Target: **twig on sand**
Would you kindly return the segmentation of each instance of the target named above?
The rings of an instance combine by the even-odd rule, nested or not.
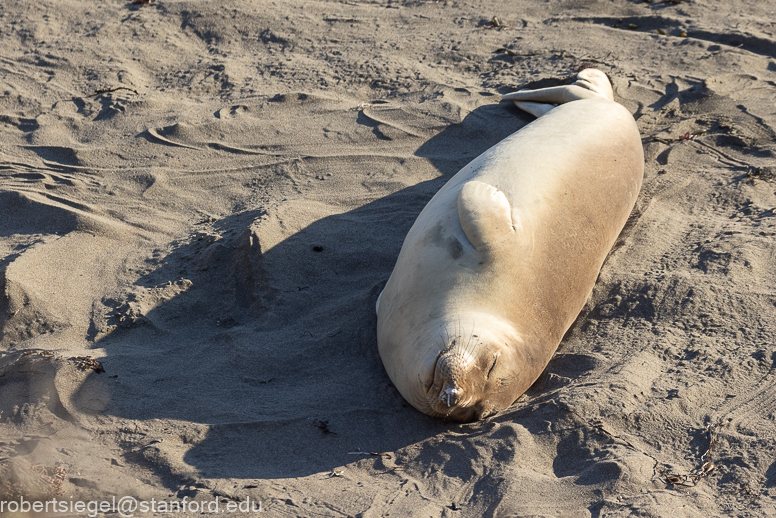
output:
[[[63,489],[63,485],[66,472],[64,468],[59,466],[45,466],[41,464],[32,465],[32,470],[38,474],[41,482],[49,488],[49,496],[53,497],[61,494]]]
[[[677,138],[665,138],[654,136],[652,136],[653,141],[660,142],[660,143],[669,144],[677,142],[686,141],[690,140],[691,141],[695,140],[695,138],[703,135],[707,132],[701,131],[691,132],[689,131]]]
[[[337,433],[330,430],[329,425],[329,421],[327,420],[316,420],[315,425],[318,428],[325,434],[338,435]]]
[[[385,452],[366,452],[358,450],[360,451],[350,452],[347,454],[351,455],[365,455],[378,456],[384,459],[392,459],[392,454]],[[384,461],[383,464],[388,470],[393,471],[398,471],[405,470],[405,468],[401,466],[395,464],[395,462],[393,466],[387,465]]]
[[[515,29],[512,26],[506,25],[501,22],[497,16],[493,16],[489,23],[490,24],[485,24],[478,27],[478,29],[490,30],[493,29]]]
[[[104,94],[109,93],[115,92],[121,90],[126,90],[131,92],[138,96],[140,94],[136,90],[126,87],[121,86],[119,87],[111,88],[107,89],[103,89],[95,91],[96,92],[88,97],[97,97]]]
[[[10,497],[26,496],[32,489],[33,493],[38,492],[47,499],[53,498],[62,494],[66,472],[65,468],[58,466],[48,466],[41,464],[33,464],[29,466],[30,475],[37,476],[27,480],[32,484],[32,487],[26,484],[24,488],[19,481],[14,481],[10,479],[8,470],[0,469],[0,474],[4,477],[0,482],[0,494]]]
[[[709,443],[707,450],[700,458],[700,465],[687,474],[681,475],[673,474],[661,469],[666,482],[671,485],[677,487],[695,487],[700,480],[709,476],[716,467],[713,461],[713,457],[714,447],[717,442],[717,434],[718,428],[723,424],[721,421],[714,424],[707,425],[706,431],[708,435]]]
[[[750,167],[750,168],[746,175],[750,183],[754,185],[758,179],[767,182],[772,182],[776,181],[776,169],[771,167]]]
[[[385,452],[381,453],[377,452],[372,452],[356,451],[354,452],[350,452],[347,454],[352,455],[368,455],[384,457],[389,459],[392,457],[390,453]]]
[[[87,370],[91,369],[97,373],[104,373],[105,369],[100,361],[95,359],[90,356],[86,356],[82,357],[72,357],[68,359],[75,363],[77,367],[81,370]]]

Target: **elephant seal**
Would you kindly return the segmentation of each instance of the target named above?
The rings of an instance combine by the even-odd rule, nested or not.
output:
[[[539,118],[484,152],[450,179],[420,213],[404,241],[394,269],[377,302],[377,331],[379,353],[389,376],[404,398],[419,410],[429,415],[464,421],[482,419],[510,406],[540,375],[589,296],[602,265],[634,206],[643,178],[643,150],[638,130],[630,112],[614,101],[611,85],[605,74],[592,68],[579,73],[573,85],[512,93],[503,97]]]

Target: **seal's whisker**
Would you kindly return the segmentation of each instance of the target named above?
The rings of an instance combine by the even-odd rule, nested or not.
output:
[[[472,328],[470,334],[470,342],[472,342],[472,352],[474,352],[477,347],[479,343],[479,341],[478,337],[474,334],[476,326],[476,322],[472,321]]]
[[[464,349],[465,353],[470,354],[474,353],[476,345],[478,344],[474,343],[474,335],[475,323],[473,320],[472,324],[472,328],[469,334],[469,336],[466,342],[466,346]]]
[[[451,344],[451,336],[449,332],[447,323],[445,323],[444,330],[444,343],[442,349],[444,351],[448,351],[452,347]]]
[[[440,351],[440,353],[444,351],[445,347],[445,340],[443,336],[439,336],[434,339],[433,343],[435,347],[434,348]]]

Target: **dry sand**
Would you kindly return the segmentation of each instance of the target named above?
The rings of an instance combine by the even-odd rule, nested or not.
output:
[[[776,516],[776,58],[776,7],[771,1],[745,7],[719,0],[636,1],[235,1],[159,0],[141,7],[118,1],[1,0],[0,25],[0,485],[17,498],[109,499],[113,496],[259,502],[267,516],[499,516]],[[529,82],[569,76],[588,61],[612,76],[616,96],[638,119],[646,154],[645,183],[635,211],[603,269],[594,294],[538,383],[508,411],[483,422],[461,425],[423,416],[403,401],[383,370],[376,348],[374,304],[416,214],[448,178],[475,156],[532,120],[499,96]]]

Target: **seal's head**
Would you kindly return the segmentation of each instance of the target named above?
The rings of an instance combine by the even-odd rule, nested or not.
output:
[[[514,356],[519,355],[520,338],[511,327],[480,321],[475,324],[468,333],[445,333],[443,348],[437,349],[436,358],[428,358],[421,375],[424,379],[425,401],[432,415],[462,421],[478,420],[494,414],[511,405],[528,386],[514,367],[522,363]]]

